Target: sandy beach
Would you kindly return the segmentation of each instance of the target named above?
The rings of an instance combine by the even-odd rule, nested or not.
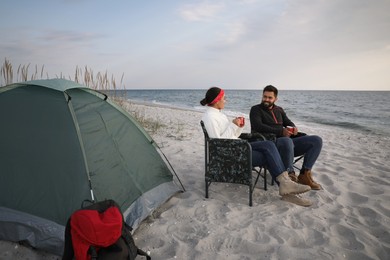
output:
[[[236,184],[214,183],[210,186],[210,198],[205,200],[204,175],[204,138],[199,123],[202,113],[159,106],[132,104],[127,108],[151,120],[157,120],[163,124],[152,136],[168,159],[187,190],[174,196],[142,223],[134,233],[134,238],[138,247],[150,251],[152,259],[327,259],[390,259],[390,137],[371,136],[351,130],[342,130],[330,126],[325,128],[319,125],[303,125],[296,121],[300,131],[322,136],[324,144],[322,152],[313,170],[313,177],[325,188],[320,191],[309,191],[302,196],[313,200],[313,205],[307,208],[298,206],[281,200],[276,186],[269,186],[268,191],[263,190],[261,179],[257,185],[253,197],[253,207],[248,207],[248,187]],[[41,252],[13,243],[0,241],[0,259],[59,259],[59,257]],[[249,118],[243,132],[249,132]]]

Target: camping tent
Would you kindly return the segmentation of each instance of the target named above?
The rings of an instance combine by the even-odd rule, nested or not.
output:
[[[34,247],[61,255],[64,241],[64,227],[69,216],[80,207],[85,200],[96,200],[113,199],[120,205],[127,223],[135,227],[155,209],[174,194],[180,190],[173,180],[172,168],[151,138],[132,116],[110,100],[106,95],[71,81],[60,79],[38,80],[13,84],[0,88],[0,239],[14,241],[26,241]]]

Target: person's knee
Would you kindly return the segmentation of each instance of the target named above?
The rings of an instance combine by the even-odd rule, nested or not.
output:
[[[320,147],[322,147],[323,142],[321,137],[314,135],[316,136],[312,136],[312,140],[315,145],[315,146]]]
[[[278,138],[276,145],[279,151],[293,151],[294,147],[294,144],[291,138],[285,137],[280,137],[282,138]]]
[[[257,142],[253,145],[251,146],[256,146],[264,148],[267,148],[275,146],[275,144],[271,141],[267,140],[265,141],[259,141]]]
[[[293,142],[291,138],[287,137],[281,137],[277,139],[277,146],[292,146],[293,144]]]
[[[252,151],[252,166],[257,167],[255,166],[263,167],[265,164],[264,156],[259,152],[255,151]]]
[[[252,149],[252,151],[258,151],[262,152],[266,151],[270,152],[277,151],[277,149],[275,145],[272,141],[259,141],[251,143]]]
[[[267,146],[274,146],[275,145],[274,142],[267,140],[262,142]]]

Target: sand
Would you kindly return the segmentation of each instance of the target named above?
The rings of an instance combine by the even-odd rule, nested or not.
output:
[[[323,150],[313,170],[313,178],[323,186],[323,190],[306,192],[303,196],[312,200],[313,206],[306,208],[280,200],[277,186],[269,186],[268,192],[262,189],[262,180],[258,183],[253,196],[253,207],[248,207],[248,187],[243,185],[220,183],[213,183],[210,187],[210,198],[205,200],[204,175],[204,139],[199,123],[202,114],[198,112],[164,107],[138,104],[131,104],[128,108],[145,118],[162,123],[152,136],[171,163],[187,191],[174,196],[143,222],[134,233],[135,242],[141,249],[149,250],[153,259],[347,259],[390,259],[390,137],[379,137],[328,126],[297,124],[301,132],[320,135],[323,139]],[[0,259],[58,259],[59,257],[41,252],[13,243],[0,241]],[[249,132],[249,125],[245,125],[245,132]]]

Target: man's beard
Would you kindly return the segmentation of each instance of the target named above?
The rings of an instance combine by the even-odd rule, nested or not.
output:
[[[275,103],[263,101],[262,104],[264,107],[269,108],[273,106],[274,104]]]

